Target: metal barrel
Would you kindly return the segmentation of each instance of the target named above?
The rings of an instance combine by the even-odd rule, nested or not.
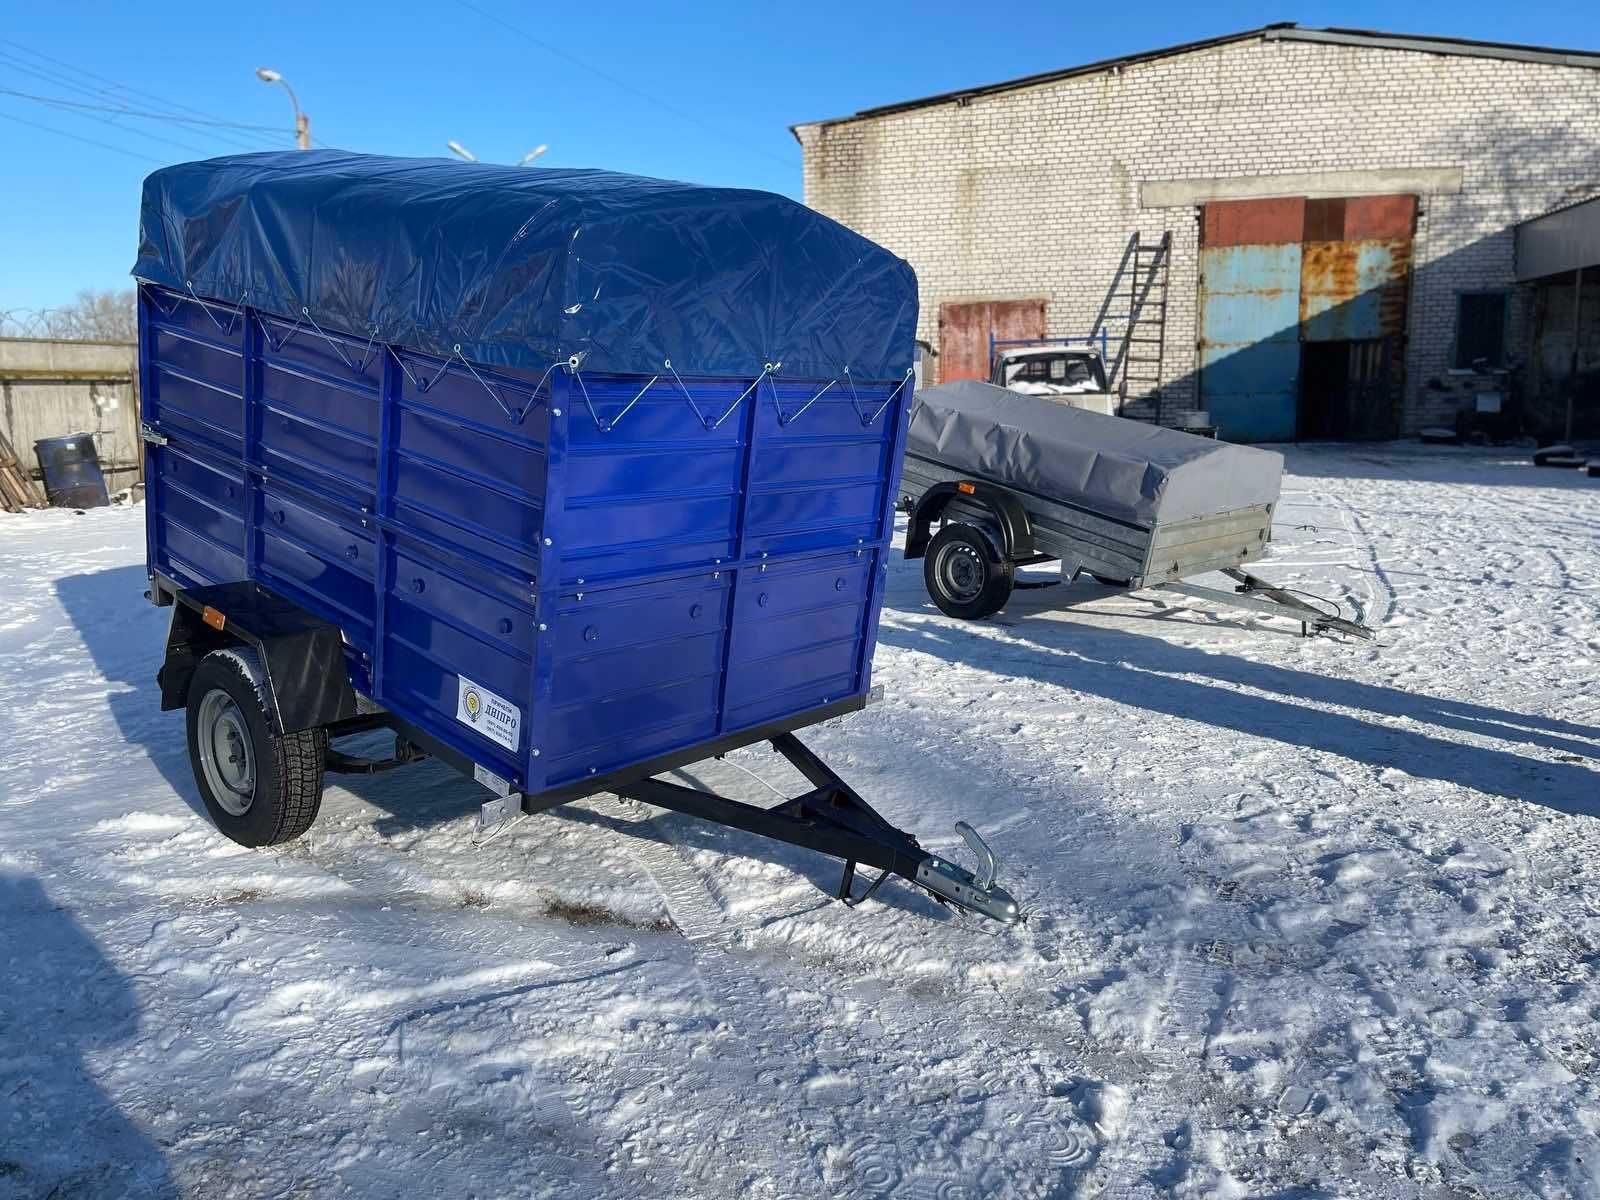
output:
[[[43,475],[49,505],[60,507],[85,508],[109,505],[109,499],[93,436],[88,432],[61,437],[42,439],[33,444]]]

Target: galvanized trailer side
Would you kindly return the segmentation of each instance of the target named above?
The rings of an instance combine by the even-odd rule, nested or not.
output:
[[[1011,487],[1026,509],[1036,552],[1061,561],[1061,575],[1069,580],[1082,572],[1137,588],[1176,581],[1197,574],[1236,566],[1264,556],[1270,538],[1273,504],[1258,505],[1146,527],[1097,514],[1085,508]],[[937,485],[973,480],[974,476],[908,452],[902,475],[902,502],[915,502]]]

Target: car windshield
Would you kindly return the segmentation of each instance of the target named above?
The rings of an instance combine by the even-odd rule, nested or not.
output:
[[[1012,363],[1007,370],[1007,382],[1029,382],[1071,386],[1095,382],[1095,374],[1088,356],[1073,354],[1063,354],[1050,356],[1035,356]]]

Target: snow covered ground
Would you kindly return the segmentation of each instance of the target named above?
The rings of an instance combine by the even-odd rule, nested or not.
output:
[[[154,680],[167,614],[144,603],[140,509],[0,517],[0,1197],[234,1195],[670,1197],[1064,1196],[1439,1197],[1600,1195],[1600,484],[1490,454],[1388,447],[1293,450],[1268,576],[1356,604],[1381,632],[1376,644],[1298,639],[1292,627],[1117,595],[1095,585],[1025,593],[996,621],[947,621],[926,600],[916,564],[895,563],[875,667],[887,700],[808,739],[892,820],[959,855],[952,822],[966,816],[989,835],[1029,919],[1013,929],[954,918],[902,885],[853,912],[829,900],[837,866],[807,852],[604,798],[526,819],[480,846],[474,817],[484,792],[437,765],[331,785],[313,832],[280,852],[249,852],[222,839],[202,815],[184,752],[181,714],[160,714]],[[761,783],[723,763],[689,772],[731,794],[763,800]],[[796,781],[770,754],[734,755],[781,787]]]

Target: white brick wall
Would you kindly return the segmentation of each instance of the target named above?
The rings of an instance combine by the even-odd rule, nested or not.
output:
[[[1174,234],[1164,375],[1167,413],[1195,405],[1197,260],[1197,209],[1139,209],[1139,181],[1359,169],[1461,167],[1462,193],[1420,197],[1407,361],[1405,430],[1444,420],[1456,402],[1425,386],[1449,366],[1458,290],[1512,285],[1512,224],[1600,189],[1600,70],[1366,47],[1255,39],[999,94],[837,123],[800,125],[806,202],[893,250],[915,267],[923,296],[918,336],[938,347],[938,305],[951,299],[1047,296],[1050,332],[1088,330],[1132,232]],[[1510,347],[1522,355],[1526,318],[1514,296]]]

